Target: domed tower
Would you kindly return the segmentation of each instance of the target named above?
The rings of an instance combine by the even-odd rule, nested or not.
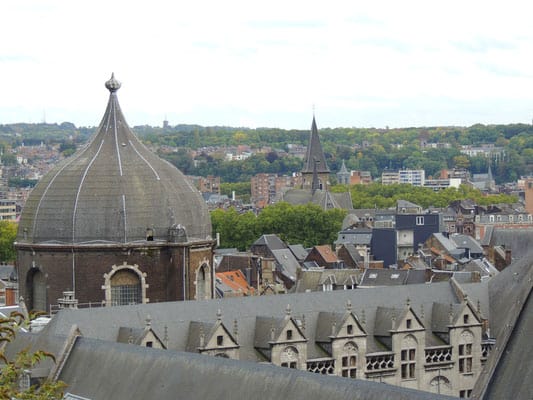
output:
[[[209,213],[201,195],[179,170],[153,153],[142,144],[128,126],[118,103],[117,92],[121,85],[113,76],[105,85],[110,93],[108,104],[102,121],[95,134],[87,145],[51,170],[38,184],[30,195],[23,210],[16,243],[20,293],[30,308],[48,311],[67,290],[73,292],[79,303],[97,303],[112,305],[205,298],[211,298],[213,294],[213,249],[216,243],[211,237],[211,226]]]

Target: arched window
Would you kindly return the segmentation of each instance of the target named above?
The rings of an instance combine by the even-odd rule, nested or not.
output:
[[[341,360],[341,375],[344,377],[356,378],[357,372],[357,362],[358,350],[357,345],[353,342],[347,342],[343,348],[343,354]]]
[[[413,335],[406,335],[402,341],[401,354],[401,379],[416,379],[415,371],[416,373],[416,354],[417,342]]]
[[[135,304],[141,303],[145,303],[149,301],[146,295],[146,291],[149,287],[145,279],[147,275],[139,269],[139,265],[129,265],[124,262],[121,266],[113,265],[110,272],[103,275],[104,279],[104,284],[102,288],[105,292],[105,304],[108,306]]]
[[[34,268],[29,271],[28,277],[28,282],[27,286],[28,290],[29,304],[30,308],[37,311],[47,311],[46,281],[46,277],[44,273],[38,269]]]
[[[142,298],[141,283],[139,278],[136,273],[126,269],[123,269],[116,272],[111,278],[111,305],[122,305],[137,304],[142,302]]]
[[[287,346],[282,352],[280,358],[280,362],[282,367],[286,367],[294,369],[298,369],[298,351],[295,347],[291,346]]]
[[[200,300],[210,298],[209,293],[209,278],[208,280],[209,272],[209,268],[207,264],[203,264],[197,271],[196,282],[196,299]]]

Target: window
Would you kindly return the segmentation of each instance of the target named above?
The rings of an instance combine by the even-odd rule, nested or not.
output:
[[[293,331],[289,329],[289,330],[286,331],[286,340],[292,340],[293,336]]]
[[[348,326],[347,324],[347,333],[348,335],[352,335],[353,333],[353,325],[349,324]]]
[[[358,349],[354,342],[349,342],[344,345],[342,354],[341,363],[341,376],[346,377],[352,378],[356,378],[357,372],[357,355]]]
[[[342,357],[342,376],[345,377],[356,378],[356,373],[357,369],[356,367],[357,363],[356,361],[357,359],[355,355],[349,355],[351,356],[346,356]]]
[[[149,348],[153,347],[153,342],[151,341],[147,341],[146,343],[146,347],[150,347]]]
[[[472,346],[471,342],[466,344],[459,344],[459,372],[465,374],[472,372]]]
[[[468,390],[460,390],[459,397],[462,398],[469,398],[471,395],[472,390],[470,389]]]
[[[134,272],[127,270],[119,270],[111,277],[111,305],[122,305],[137,304],[142,302],[141,283],[138,277]]]
[[[458,353],[459,368],[459,372],[463,374],[468,374],[472,373],[473,356],[472,352],[473,348],[473,335],[470,331],[466,330],[461,333],[459,340]]]
[[[223,335],[218,335],[217,338],[217,346],[222,346],[224,341],[224,339]]]
[[[417,344],[416,339],[411,335],[407,335],[402,342],[401,359],[401,379],[415,379],[416,365],[416,348]]]
[[[411,319],[407,319],[406,322],[406,327],[407,329],[411,329],[412,327],[412,321]]]
[[[469,316],[470,315],[467,314],[463,315],[463,322],[464,324],[468,324],[469,322]]]
[[[416,219],[416,225],[424,225],[424,217],[422,216],[417,216]]]
[[[297,363],[293,361],[291,362],[282,362],[281,365],[283,367],[285,367],[293,369],[297,369]]]

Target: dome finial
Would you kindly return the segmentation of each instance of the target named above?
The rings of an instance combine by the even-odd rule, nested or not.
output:
[[[121,83],[117,80],[115,79],[114,74],[113,72],[112,75],[110,79],[105,83],[106,88],[112,93],[116,92],[121,87]]]

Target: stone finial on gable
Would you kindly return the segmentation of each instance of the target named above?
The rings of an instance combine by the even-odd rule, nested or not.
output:
[[[449,310],[449,323],[452,324],[453,322],[453,307],[452,303],[450,303]]]
[[[150,314],[148,314],[145,320],[145,325],[147,328],[151,328],[151,318]]]
[[[306,323],[305,314],[302,314],[301,323],[301,329],[303,333],[305,333],[306,327]]]
[[[347,312],[351,312],[352,310],[352,304],[350,300],[348,299],[346,303],[346,310]]]
[[[285,312],[287,317],[291,317],[291,313],[292,313],[290,304],[287,304],[287,306]]]
[[[205,336],[203,326],[203,324],[200,324],[199,333],[199,347],[202,348],[205,346]]]
[[[217,312],[217,321],[221,321],[222,317],[222,313],[221,309],[218,309]]]
[[[233,334],[235,341],[238,341],[238,322],[236,318],[234,319],[233,330]]]
[[[362,309],[361,314],[361,323],[364,327],[366,324],[366,318],[365,311],[366,310]]]

